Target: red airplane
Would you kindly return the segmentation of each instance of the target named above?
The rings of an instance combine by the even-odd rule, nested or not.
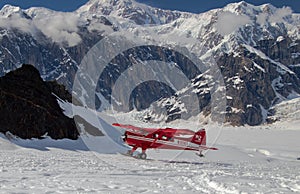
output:
[[[133,156],[134,151],[139,148],[142,148],[142,153],[136,156],[141,159],[146,159],[147,155],[146,154],[146,150],[151,148],[156,149],[163,149],[184,150],[188,150],[199,151],[199,156],[203,157],[202,151],[210,149],[211,150],[217,150],[217,148],[209,147],[206,146],[206,133],[205,129],[202,129],[197,132],[192,131],[188,129],[161,128],[145,128],[137,127],[130,125],[125,125],[117,123],[114,123],[113,126],[120,127],[126,129],[123,140],[127,144],[133,148],[127,153],[132,156]]]

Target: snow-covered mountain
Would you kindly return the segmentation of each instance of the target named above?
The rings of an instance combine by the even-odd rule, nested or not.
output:
[[[111,16],[115,18],[122,18],[128,21],[129,20],[139,25],[159,25],[169,23],[177,19],[183,15],[183,13],[175,11],[163,10],[155,8],[150,7],[146,5],[136,2],[132,0],[101,0],[103,1],[95,0],[91,0],[85,5],[78,9],[76,12],[87,17],[98,15]]]
[[[300,15],[292,13],[289,7],[277,8],[269,4],[256,6],[243,2],[230,4],[225,7],[198,14],[158,9],[141,4],[131,0],[92,0],[74,12],[70,13],[57,12],[43,8],[32,8],[25,10],[8,5],[3,7],[0,12],[0,74],[2,75],[24,63],[34,64],[38,68],[44,80],[51,80],[55,79],[64,84],[71,90],[75,74],[81,61],[91,47],[105,36],[114,32],[119,32],[138,37],[153,45],[174,45],[186,48],[208,64],[212,61],[219,67],[224,79],[226,90],[227,105],[225,115],[227,121],[236,125],[245,124],[256,125],[264,122],[271,113],[270,108],[279,102],[290,98],[300,93]],[[155,94],[156,85],[151,85],[140,90],[130,99],[138,110],[146,109],[142,113],[145,120],[171,121],[180,118],[182,114],[191,104],[181,103],[183,97],[193,92],[201,99],[200,108],[205,116],[210,115],[209,100],[214,92],[210,87],[202,87],[203,79],[196,79],[206,74],[194,75],[195,71],[187,73],[193,78],[191,86],[183,91],[172,91],[156,96],[146,94]],[[102,87],[101,83],[108,83],[110,78],[106,77],[98,82],[98,89],[106,100],[111,100],[111,88]],[[184,67],[184,60],[177,55],[173,61],[167,61]],[[115,64],[125,63],[126,59],[116,58]],[[161,49],[162,57],[168,57],[168,53]],[[154,56],[153,50],[148,50],[149,54]],[[141,59],[137,54],[135,60]],[[141,99],[137,96],[147,96]],[[205,89],[210,89],[208,94]],[[102,104],[100,98],[98,104]],[[137,49],[132,52],[138,53]]]

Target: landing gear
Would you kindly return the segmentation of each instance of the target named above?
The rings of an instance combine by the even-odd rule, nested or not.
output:
[[[138,154],[137,157],[140,159],[146,159],[147,157],[146,153],[140,153],[142,154]]]
[[[197,152],[196,155],[200,157],[204,157],[204,153],[203,155],[201,150],[198,154]]]
[[[131,151],[130,149],[127,153],[127,155],[132,156],[134,155],[132,154],[136,151],[137,147],[133,147]]]
[[[147,158],[146,149],[144,148],[142,148],[142,153],[138,154],[137,157],[137,158],[145,160]]]
[[[205,156],[201,153],[197,155],[200,157],[204,157]]]
[[[146,149],[142,149],[142,153],[138,154],[134,156],[134,153],[137,149],[137,147],[133,147],[132,150],[128,150],[128,151],[125,155],[131,156],[139,159],[146,159],[147,158]]]

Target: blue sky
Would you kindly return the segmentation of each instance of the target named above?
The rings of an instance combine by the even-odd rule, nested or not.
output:
[[[239,0],[179,0],[137,0],[137,1],[151,5],[157,7],[168,9],[186,11],[197,13],[203,12],[211,9],[216,8],[222,7],[229,3],[234,2],[239,2]],[[42,7],[46,7],[54,10],[65,11],[72,11],[76,9],[87,2],[89,0],[0,0],[0,7],[2,8],[4,4],[9,4],[19,6],[23,8],[28,8],[34,6]],[[295,12],[300,13],[300,0],[247,0],[247,2],[256,5],[267,3],[271,3],[277,7],[290,6]]]

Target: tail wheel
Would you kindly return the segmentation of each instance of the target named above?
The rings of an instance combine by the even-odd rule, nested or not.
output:
[[[200,157],[204,157],[204,153],[203,155],[202,151],[198,151],[200,152],[195,154],[198,155]]]

